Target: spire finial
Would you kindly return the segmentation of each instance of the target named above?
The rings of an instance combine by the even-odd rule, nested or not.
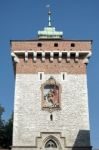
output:
[[[48,27],[51,27],[51,13],[50,6],[49,3],[46,7],[48,8]]]
[[[63,32],[61,31],[56,31],[55,27],[52,27],[51,22],[51,14],[50,5],[46,5],[46,6],[48,9],[48,26],[43,28],[45,29],[44,30],[38,31],[38,38],[41,39],[62,39],[63,35]]]

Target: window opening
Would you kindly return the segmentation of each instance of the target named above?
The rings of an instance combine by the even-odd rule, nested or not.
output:
[[[57,146],[55,142],[51,139],[45,144],[45,148],[57,148]]]
[[[42,43],[38,43],[37,45],[38,47],[42,47]]]
[[[65,74],[63,72],[63,80],[65,80]]]
[[[51,113],[50,118],[50,120],[53,121],[53,115]]]
[[[40,81],[43,80],[44,76],[44,72],[38,72],[38,78]]]
[[[61,72],[61,81],[66,81],[67,77],[66,72]]]
[[[40,80],[42,80],[42,73],[40,73]]]
[[[75,47],[75,43],[71,43],[71,47]]]
[[[54,43],[54,47],[58,47],[58,43]]]

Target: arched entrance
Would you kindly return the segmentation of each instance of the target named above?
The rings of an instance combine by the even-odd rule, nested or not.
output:
[[[60,150],[61,148],[60,142],[59,141],[56,137],[52,136],[47,137],[44,141],[43,146],[43,148],[46,150]]]
[[[46,142],[45,147],[46,148],[57,148],[57,145],[55,141],[51,139],[50,140]]]

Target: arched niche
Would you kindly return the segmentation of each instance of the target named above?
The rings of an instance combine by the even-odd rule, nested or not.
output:
[[[43,148],[47,150],[52,150],[52,149],[56,150],[60,150],[61,148],[61,146],[59,140],[54,136],[51,135],[47,137],[46,138],[43,143]]]
[[[45,144],[45,148],[57,148],[57,144],[56,143],[53,139],[48,140]]]
[[[57,82],[56,81],[53,77],[50,77],[44,84],[43,83],[41,87],[42,97],[42,109],[52,109],[50,110],[55,109],[60,109],[60,103],[61,99],[60,101],[61,95],[61,87],[59,83]]]

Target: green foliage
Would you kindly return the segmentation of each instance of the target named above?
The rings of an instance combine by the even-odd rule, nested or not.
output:
[[[12,145],[12,135],[13,121],[13,114],[10,119],[6,122],[2,119],[2,116],[4,112],[4,108],[0,105],[0,147],[3,148],[10,148],[8,147]]]
[[[13,116],[11,116],[11,117],[5,125],[5,134],[6,132],[5,139],[5,148],[7,148],[12,145],[12,135],[13,121]]]
[[[5,133],[5,127],[4,122],[2,118],[2,115],[4,111],[4,109],[0,104],[0,147],[3,147],[4,143]]]
[[[0,120],[1,122],[3,111],[4,113],[4,108],[0,105]]]

